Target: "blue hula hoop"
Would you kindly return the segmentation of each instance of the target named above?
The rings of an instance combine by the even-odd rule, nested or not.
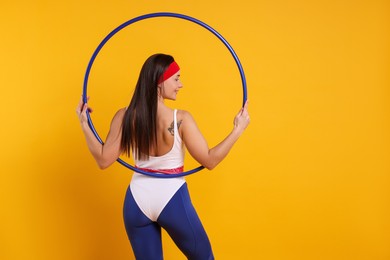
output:
[[[208,25],[201,21],[192,17],[185,15],[176,13],[162,12],[157,12],[143,15],[136,17],[124,23],[119,26],[106,36],[103,40],[98,46],[92,56],[87,67],[84,79],[83,90],[83,102],[86,103],[87,101],[87,87],[89,75],[94,61],[102,48],[114,35],[124,28],[136,22],[146,19],[158,17],[172,17],[187,20],[199,25],[203,27],[215,35],[227,47],[234,59],[238,67],[240,74],[242,83],[243,93],[243,107],[247,99],[247,92],[246,81],[244,71],[238,57],[228,42],[214,29]],[[154,177],[163,178],[172,178],[184,176],[197,172],[205,168],[204,166],[200,166],[191,170],[187,171],[177,174],[160,174],[148,172],[139,169],[118,158],[117,161],[124,166],[136,172],[146,175]],[[92,122],[89,112],[87,111],[88,124],[98,141],[103,145],[103,142],[96,130]]]

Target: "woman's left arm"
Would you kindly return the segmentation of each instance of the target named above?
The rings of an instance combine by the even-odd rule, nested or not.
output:
[[[100,169],[105,169],[115,162],[118,158],[122,152],[120,145],[121,139],[121,128],[122,122],[125,112],[125,108],[119,110],[115,115],[112,120],[109,132],[107,136],[106,140],[104,144],[102,144],[97,140],[89,126],[86,111],[89,110],[91,111],[87,104],[82,101],[81,99],[76,109],[76,113],[78,114],[80,122],[88,147],[90,151],[97,163]]]

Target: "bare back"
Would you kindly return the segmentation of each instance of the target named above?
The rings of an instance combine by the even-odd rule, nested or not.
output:
[[[150,156],[161,156],[167,154],[172,149],[174,141],[174,110],[164,106],[159,106],[157,114],[157,146],[151,147],[150,152]],[[179,110],[177,113],[177,123],[179,130],[182,121],[181,114]]]

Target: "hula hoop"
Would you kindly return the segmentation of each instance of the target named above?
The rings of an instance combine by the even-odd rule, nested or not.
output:
[[[124,23],[119,26],[106,36],[103,40],[98,46],[92,56],[87,67],[84,79],[83,90],[83,102],[86,103],[87,101],[87,87],[89,75],[94,61],[100,51],[107,42],[110,39],[117,33],[124,28],[136,22],[146,19],[158,17],[172,17],[186,20],[194,23],[203,27],[212,33],[227,47],[234,59],[238,67],[240,74],[242,83],[243,95],[243,107],[247,99],[247,94],[246,81],[244,71],[238,57],[228,42],[214,29],[208,25],[201,21],[192,17],[185,15],[176,13],[162,12],[157,12],[143,15],[136,17]],[[200,166],[191,170],[187,171],[177,174],[160,174],[148,172],[139,169],[118,158],[117,161],[124,166],[138,173],[154,177],[161,178],[172,178],[186,176],[204,169],[204,166]],[[96,130],[92,122],[89,111],[87,111],[88,124],[98,141],[103,145],[103,142]]]

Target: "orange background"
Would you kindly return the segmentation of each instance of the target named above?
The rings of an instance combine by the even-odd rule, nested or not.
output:
[[[82,90],[83,77],[91,55],[102,39],[117,26],[134,17],[148,13],[163,11],[182,13],[200,19],[213,27],[227,39],[241,59],[247,79],[251,118],[251,125],[226,159],[212,172],[205,170],[187,178],[193,201],[208,233],[217,259],[317,260],[322,259],[379,260],[390,259],[390,190],[389,59],[390,5],[388,1],[223,1],[47,1],[2,1],[0,21],[2,35],[0,43],[1,128],[0,235],[0,259],[133,259],[122,220],[123,198],[132,173],[118,164],[100,172],[88,151],[75,112]],[[104,47],[91,72],[89,88],[94,123],[102,137],[106,135],[111,117],[117,109],[128,104],[141,64],[151,53],[162,52],[172,54],[181,66],[184,86],[174,107],[191,111],[210,145],[214,145],[230,131],[233,118],[241,105],[242,95],[240,79],[233,59],[224,46],[211,33],[187,21],[170,18],[159,18],[140,22],[121,31]],[[185,259],[164,232],[164,259]],[[197,166],[187,155],[186,169]]]

